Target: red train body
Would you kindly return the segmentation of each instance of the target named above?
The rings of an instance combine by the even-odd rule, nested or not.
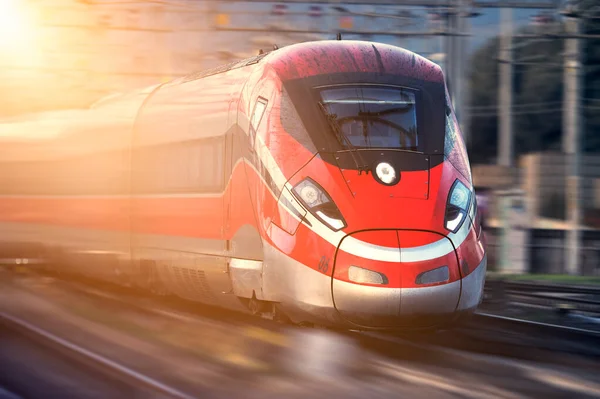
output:
[[[438,328],[454,322],[463,314],[472,312],[481,301],[486,269],[486,257],[467,155],[447,93],[443,73],[437,65],[406,50],[382,44],[348,41],[326,41],[293,45],[239,63],[193,75],[110,101],[91,110],[79,112],[52,137],[38,130],[1,139],[0,160],[0,225],[5,259],[13,259],[17,248],[29,248],[17,256],[48,261],[52,265],[103,279],[132,283],[198,301],[241,311],[282,314],[296,323],[313,323],[343,328],[384,329]]]

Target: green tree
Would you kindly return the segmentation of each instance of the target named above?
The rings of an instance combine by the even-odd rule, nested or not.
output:
[[[600,136],[598,133],[600,126],[600,39],[586,39],[583,50],[585,67],[584,74],[584,87],[583,94],[584,114],[586,130],[586,134],[584,138],[583,147],[588,152],[600,152]],[[598,0],[585,0],[581,2],[581,6],[584,11],[583,16],[587,17],[584,21],[582,29],[584,33],[592,35],[600,35],[600,10],[594,10],[598,5]]]
[[[542,40],[516,38],[513,43],[515,50],[512,58],[518,63],[514,65],[513,85],[514,145],[516,156],[528,152],[550,150],[561,151],[562,135],[563,59],[564,39]],[[472,120],[471,125],[471,139],[469,150],[473,163],[486,163],[491,161],[497,156],[497,129],[499,113],[497,107],[499,64],[498,60],[499,40],[494,38],[476,52],[473,57],[470,76]],[[586,152],[600,152],[600,135],[594,134],[600,127],[600,54],[600,39],[585,39],[583,45],[585,72],[583,97],[584,133],[582,144]],[[600,34],[600,20],[586,19],[583,25],[583,32]],[[555,33],[563,33],[564,29],[560,20],[551,30]],[[582,2],[582,9],[590,10],[595,0]],[[521,29],[520,33],[530,33],[534,31],[532,27]],[[590,16],[589,11],[583,15]]]

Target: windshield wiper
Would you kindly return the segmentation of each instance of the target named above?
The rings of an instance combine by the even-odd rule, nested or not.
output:
[[[377,112],[369,111],[360,111],[358,112],[358,116],[376,116],[378,117],[396,113],[405,113],[411,110],[412,107],[395,107],[397,108],[392,108],[385,110]]]
[[[339,124],[337,122],[337,115],[329,113],[322,102],[319,102],[319,105],[326,118],[329,125],[340,142],[346,142],[347,147],[350,149],[350,153],[360,176],[364,170],[368,175],[370,169],[366,163],[360,153],[356,148],[350,141],[340,130]],[[356,160],[355,153],[360,158],[361,164]]]

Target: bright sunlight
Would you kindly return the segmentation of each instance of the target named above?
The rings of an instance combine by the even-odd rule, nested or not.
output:
[[[27,5],[27,1],[23,0],[0,0],[0,58],[10,58],[15,57],[19,59],[31,57],[36,51],[36,34],[37,28],[32,11]]]

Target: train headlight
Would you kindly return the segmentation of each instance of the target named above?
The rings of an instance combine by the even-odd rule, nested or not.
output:
[[[319,205],[322,201],[322,193],[319,192],[317,188],[310,184],[306,184],[300,188],[299,193],[302,200],[309,206],[314,206]]]
[[[383,183],[387,185],[391,185],[397,180],[397,176],[396,171],[391,164],[384,162],[380,162],[376,167],[376,175]]]
[[[454,234],[460,229],[466,218],[471,202],[472,193],[463,183],[456,179],[450,190],[446,206],[445,221],[445,228]]]
[[[438,268],[421,273],[416,277],[415,283],[419,285],[428,284],[440,283],[445,282],[449,280],[449,271],[448,266],[443,266]]]
[[[335,231],[341,230],[342,228],[346,227],[346,223],[338,208],[321,186],[312,179],[307,177],[295,186],[293,189],[295,195],[306,208],[310,212],[318,219]]]
[[[351,265],[348,270],[349,280],[356,283],[385,285],[389,283],[388,279],[384,274],[374,271],[362,268],[357,266]]]

